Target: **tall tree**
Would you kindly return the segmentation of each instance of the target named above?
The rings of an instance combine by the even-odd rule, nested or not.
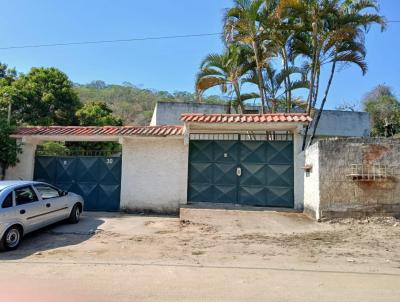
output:
[[[14,90],[12,84],[17,78],[17,73],[14,68],[10,69],[7,65],[0,62],[0,115],[6,116],[12,108],[12,104],[13,102],[12,97],[14,94]]]
[[[33,125],[74,125],[78,123],[74,113],[82,106],[75,91],[74,91],[72,82],[68,79],[67,75],[55,68],[32,68],[28,74],[20,76],[17,80],[12,83],[13,91],[13,114],[18,123]]]
[[[372,121],[372,130],[371,135],[376,136],[382,136],[389,137],[394,135],[400,133],[400,103],[394,94],[391,88],[387,86],[383,85],[379,85],[370,92],[366,94],[362,101],[363,109],[370,114]]]
[[[236,97],[232,102],[233,107],[243,113],[244,111],[244,102],[248,95],[241,95],[241,81],[251,68],[251,65],[247,62],[245,57],[246,53],[246,49],[243,47],[232,45],[222,54],[211,54],[206,57],[201,64],[200,71],[197,75],[196,80],[196,92],[200,98],[204,91],[213,87],[218,86],[220,87],[222,92],[230,95],[234,94]]]
[[[291,111],[292,107],[298,103],[291,100],[288,104],[287,100],[287,96],[292,94],[293,91],[299,89],[306,89],[309,85],[307,80],[304,77],[303,73],[301,69],[296,67],[288,67],[288,69],[283,68],[280,71],[274,68],[270,65],[268,65],[263,72],[264,84],[266,99],[271,105],[272,112],[278,112],[276,111],[284,112]],[[247,81],[251,83],[256,84],[258,81],[256,72],[253,73],[247,77]],[[295,74],[299,75],[300,80],[290,81],[288,79],[290,76]]]
[[[331,65],[330,74],[326,86],[323,98],[315,120],[312,134],[309,143],[312,144],[323,111],[326,103],[336,69],[338,64],[353,64],[357,66],[361,69],[363,76],[367,71],[367,64],[365,60],[366,55],[365,42],[365,34],[373,23],[381,26],[381,30],[384,30],[386,26],[385,18],[377,14],[379,10],[376,0],[347,0],[343,2],[336,0],[332,0],[331,8],[335,8],[327,15],[326,20],[329,24],[327,33],[322,40],[323,52],[327,64]],[[377,12],[372,14],[369,10]]]
[[[312,109],[317,105],[321,70],[323,65],[330,65],[329,75],[321,104],[314,122],[312,134],[309,143],[313,141],[330,89],[338,64],[356,64],[364,74],[367,70],[365,59],[366,54],[365,45],[365,34],[373,23],[381,25],[382,31],[385,27],[385,19],[376,13],[379,11],[375,0],[348,0],[344,1],[336,0],[281,0],[281,8],[285,13],[297,16],[297,32],[294,36],[292,51],[309,59],[306,65],[310,73],[310,83],[308,99],[307,113],[310,114]],[[309,127],[307,127],[303,143],[303,150],[305,147]]]
[[[264,59],[262,55],[262,46],[264,29],[260,21],[262,13],[265,8],[265,0],[234,0],[234,6],[226,11],[224,18],[224,36],[225,40],[228,44],[237,43],[250,46],[253,52],[253,58],[256,64],[256,69],[258,81],[258,87],[262,105],[262,113],[264,113],[266,108],[268,105],[265,98],[264,83],[262,71],[264,64]]]
[[[5,118],[0,118],[0,175],[0,179],[4,181],[6,174],[6,170],[11,166],[15,166],[18,162],[18,154],[22,152],[20,146],[15,139],[10,138],[10,137],[14,131],[14,126],[10,126]]]

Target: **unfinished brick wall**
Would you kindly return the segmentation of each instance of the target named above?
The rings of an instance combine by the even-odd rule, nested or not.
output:
[[[317,177],[311,175],[305,178],[305,188],[315,188],[304,193],[305,211],[319,219],[328,219],[338,217],[361,217],[375,215],[400,215],[400,172],[400,140],[395,140],[364,138],[359,139],[331,139],[321,140],[306,153],[306,163],[318,167],[313,167],[314,171],[318,171]],[[387,168],[385,176],[378,172],[375,180],[373,173],[367,176],[367,171],[374,170],[376,166]],[[359,165],[364,170],[365,176],[352,175],[352,165]],[[307,205],[308,200],[312,200],[313,207]],[[315,196],[316,192],[319,196]]]

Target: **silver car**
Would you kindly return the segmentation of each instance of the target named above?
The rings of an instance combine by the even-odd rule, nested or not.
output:
[[[45,183],[29,181],[0,181],[0,249],[7,250],[13,250],[17,248],[21,241],[22,237],[26,234],[56,222],[68,219],[70,223],[78,223],[84,206],[84,201],[82,197],[73,193],[63,191],[51,185]]]

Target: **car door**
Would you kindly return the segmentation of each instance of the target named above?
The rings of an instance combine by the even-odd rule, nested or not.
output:
[[[15,201],[15,212],[17,217],[22,220],[24,224],[25,232],[29,232],[37,229],[45,225],[45,219],[44,214],[45,210],[42,202],[41,202],[33,188],[29,185],[25,186],[14,189]]]
[[[46,184],[35,184],[34,187],[43,203],[45,208],[45,215],[50,222],[55,222],[66,218],[69,214],[67,200],[65,196],[62,196],[61,191],[54,187]]]
[[[14,202],[13,191],[10,191],[2,201],[1,203],[0,218],[0,223],[6,225],[10,225],[15,223],[16,221],[16,213],[14,205]]]

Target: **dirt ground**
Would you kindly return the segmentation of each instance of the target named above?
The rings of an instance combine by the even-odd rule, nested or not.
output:
[[[280,212],[200,211],[189,214],[190,220],[181,221],[174,217],[155,217],[102,213],[87,213],[77,225],[59,224],[27,236],[17,251],[0,254],[0,289],[17,287],[12,279],[19,278],[18,293],[28,301],[60,301],[62,296],[68,301],[180,301],[247,301],[251,300],[298,301],[400,301],[400,221],[393,218],[372,218],[364,220],[339,220],[328,223],[315,223],[301,214]],[[0,292],[0,301],[5,301],[6,295],[16,291],[4,290]]]

